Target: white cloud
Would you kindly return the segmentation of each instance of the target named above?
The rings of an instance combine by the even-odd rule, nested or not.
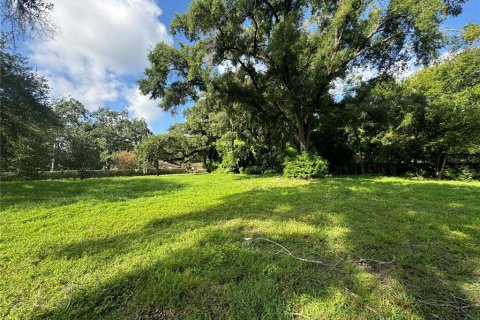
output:
[[[370,66],[366,66],[362,67],[354,67],[351,72],[350,72],[343,78],[338,78],[333,81],[331,89],[330,88],[329,93],[338,98],[344,95],[348,89],[356,86],[362,82],[368,81],[378,75],[378,71],[374,68]]]
[[[220,75],[225,73],[228,72],[234,72],[238,71],[241,67],[240,63],[233,64],[232,60],[224,60],[217,66],[217,70]],[[260,61],[256,61],[252,58],[249,59],[244,55],[240,58],[243,63],[247,64],[249,61],[252,62],[255,69],[258,73],[263,73],[267,71],[267,67],[264,63]]]
[[[239,66],[238,62],[235,66],[234,66],[231,60],[223,60],[217,67],[217,71],[218,69],[219,74],[223,74],[230,71],[234,72],[238,70]]]
[[[424,67],[417,65],[416,66],[414,59],[410,59],[406,64],[405,66],[401,67],[401,65],[396,65],[398,66],[397,70],[393,73],[394,76],[397,81],[401,81],[405,80],[409,77],[411,76],[422,68]]]
[[[343,97],[348,90],[354,88],[363,82],[370,80],[379,75],[379,71],[370,65],[359,67],[355,67],[344,77],[335,79],[332,83],[329,93],[339,99]],[[403,81],[421,69],[423,66],[416,65],[414,59],[410,59],[405,65],[398,63],[393,66],[391,70],[392,74],[397,81]]]
[[[53,22],[59,29],[54,39],[43,42],[39,41],[30,43],[31,58],[40,72],[48,77],[53,97],[71,96],[78,99],[86,105],[90,110],[106,102],[124,98],[128,100],[124,95],[131,94],[134,85],[131,79],[136,79],[147,64],[147,51],[160,41],[172,44],[172,38],[168,35],[165,25],[158,20],[162,12],[154,0],[88,0],[76,1],[54,0],[54,9],[51,17]]]
[[[138,88],[132,88],[126,91],[126,97],[125,97],[129,104],[127,110],[136,117],[145,119],[149,124],[157,123],[161,121],[165,116],[166,112],[161,109],[158,101],[150,100],[148,96],[142,95]]]

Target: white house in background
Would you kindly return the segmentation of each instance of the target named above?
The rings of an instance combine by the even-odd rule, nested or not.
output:
[[[162,169],[166,170],[173,169],[180,169],[181,167],[181,166],[171,163],[170,163],[166,161],[159,161],[159,168]]]
[[[202,162],[194,162],[190,164],[190,169],[193,171],[197,171],[206,169],[204,167],[204,163]]]

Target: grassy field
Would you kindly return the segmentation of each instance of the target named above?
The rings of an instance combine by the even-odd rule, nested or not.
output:
[[[480,319],[480,182],[440,182],[385,178],[329,178],[314,182],[295,181],[279,177],[257,177],[233,175],[185,175],[177,176],[91,179],[82,181],[48,181],[3,183],[1,187],[0,258],[0,318],[5,319],[110,319],[463,319]],[[291,254],[276,244],[258,238],[272,240],[287,248]],[[298,258],[323,262],[302,261]]]

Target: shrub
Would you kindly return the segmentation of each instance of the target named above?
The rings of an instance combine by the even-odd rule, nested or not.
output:
[[[451,180],[455,180],[468,181],[477,178],[477,173],[474,168],[471,167],[467,165],[462,165],[458,167],[449,167],[445,168],[443,175],[444,180],[445,179]]]
[[[36,180],[45,180],[49,179],[54,180],[61,179],[96,178],[131,176],[163,175],[170,174],[183,174],[188,172],[185,168],[181,168],[177,169],[164,169],[156,170],[150,169],[145,172],[141,171],[129,170],[85,170],[82,174],[77,170],[68,170],[49,172],[51,171],[39,171],[32,177],[29,179]],[[26,179],[22,176],[13,173],[7,173],[5,172],[0,174],[0,181],[21,181]]]
[[[244,171],[246,175],[247,174],[251,174],[249,175],[256,174],[261,174],[262,172],[262,168],[259,166],[248,166],[250,167],[246,167]]]
[[[319,156],[309,153],[305,152],[303,153],[287,159],[284,163],[284,174],[289,177],[294,178],[306,179],[315,178],[319,178],[326,175],[328,172],[328,168],[326,160],[325,160]]]
[[[276,170],[272,169],[268,169],[266,170],[262,173],[269,175],[277,174],[280,173]]]
[[[416,176],[416,174],[414,172],[408,171],[406,172],[403,174],[402,173],[402,177],[409,178],[415,178]]]
[[[471,180],[475,178],[476,174],[475,170],[466,165],[465,165],[460,166],[460,167],[456,178],[459,180],[467,181]]]
[[[133,170],[135,166],[135,164],[134,160],[135,156],[133,152],[129,151],[121,151],[114,153],[113,158],[114,163],[117,170]]]
[[[224,154],[222,161],[219,165],[217,169],[218,173],[234,173],[238,172],[238,169],[237,162],[235,159],[233,151],[229,151]]]
[[[446,167],[443,172],[443,176],[442,174],[443,179],[452,180],[454,180],[456,177],[456,173],[454,168],[450,167]]]

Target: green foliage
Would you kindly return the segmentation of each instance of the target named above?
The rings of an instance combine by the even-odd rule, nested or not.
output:
[[[137,119],[130,119],[127,111],[119,112],[114,111],[107,108],[99,108],[91,114],[92,122],[92,128],[91,133],[99,147],[101,151],[102,159],[105,168],[110,168],[114,160],[114,153],[121,151],[131,151],[145,138],[152,135],[145,121]]]
[[[112,169],[116,152],[125,151],[132,151],[140,142],[151,134],[144,120],[130,119],[127,112],[118,112],[105,108],[99,108],[93,113],[88,111],[80,101],[72,99],[58,101],[54,106],[54,111],[57,119],[61,123],[61,127],[55,130],[52,140],[53,149],[52,156],[52,170],[67,169],[77,169],[82,171],[100,168],[106,169]]]
[[[201,96],[209,103],[220,102],[226,112],[232,104],[258,118],[263,127],[272,127],[281,123],[281,128],[288,128],[290,133],[287,139],[302,151],[309,150],[311,136],[318,122],[318,114],[331,113],[335,104],[329,91],[335,79],[342,78],[358,64],[369,65],[381,69],[387,69],[397,62],[405,62],[414,57],[420,62],[427,63],[431,61],[445,42],[439,27],[448,16],[460,14],[462,1],[433,1],[429,0],[413,1],[389,1],[386,5],[378,6],[375,1],[299,1],[295,2],[235,0],[196,0],[191,3],[186,13],[176,16],[171,25],[171,32],[187,37],[188,43],[182,43],[176,48],[163,43],[158,44],[148,55],[150,65],[145,71],[145,75],[139,82],[141,92],[155,99],[161,98],[161,106],[166,110],[175,110],[189,99],[198,100]],[[237,113],[228,112],[232,118]]]
[[[464,27],[462,31],[462,36],[465,41],[470,44],[480,40],[480,25],[478,24],[470,23],[465,26]]]
[[[319,178],[325,176],[328,172],[328,166],[326,161],[319,156],[308,152],[304,152],[294,157],[286,159],[284,165],[284,173],[287,177],[304,179]]]
[[[51,148],[47,141],[38,136],[32,136],[28,138],[24,137],[19,137],[15,139],[10,147],[12,152],[11,159],[11,166],[16,169],[16,172],[19,176],[29,178],[35,177],[39,171],[47,170],[49,165],[50,157],[49,157]]]
[[[34,175],[28,176],[28,180],[50,180],[73,179],[98,178],[115,177],[145,176],[154,175],[183,174],[189,173],[185,168],[174,168],[172,169],[158,169],[160,170],[149,169],[145,171],[137,170],[87,170],[80,172],[77,170],[44,171],[37,171]],[[5,182],[8,181],[26,181],[25,177],[10,173],[5,173],[0,175],[0,180]]]
[[[119,151],[115,153],[114,154],[113,159],[115,166],[117,170],[133,170],[135,167],[135,160],[134,162],[135,155],[133,152],[129,151]]]
[[[6,49],[4,41],[0,39],[0,72],[1,76],[0,99],[1,103],[0,112],[0,171],[10,171],[20,172],[25,175],[31,175],[40,169],[47,169],[49,160],[45,161],[51,151],[48,142],[52,132],[58,125],[54,114],[48,103],[48,87],[45,79],[35,72],[28,64],[28,60],[23,56],[9,53]]]
[[[254,175],[262,174],[263,172],[261,167],[257,166],[249,166],[244,169],[244,172],[245,174]]]
[[[196,157],[206,163],[208,171],[219,170],[223,172],[236,172],[252,166],[260,167],[262,171],[268,169],[280,170],[283,162],[285,149],[284,144],[286,132],[280,127],[265,127],[257,118],[235,104],[230,105],[227,112],[220,106],[220,102],[207,104],[205,100],[200,100],[191,108],[187,110],[185,114],[187,121],[182,127],[184,134],[188,135],[190,139],[196,139],[202,142],[196,150]],[[234,117],[229,115],[234,112]]]
[[[185,163],[189,162],[189,154],[195,152],[193,149],[197,147],[196,143],[201,143],[194,137],[188,137],[180,132],[173,130],[168,133],[151,136],[146,139],[139,145],[135,149],[136,162],[145,170],[149,165],[159,170],[159,162],[162,161]]]
[[[459,166],[449,166],[445,168],[444,177],[446,179],[454,180],[467,181],[480,178],[480,174],[472,167],[467,165],[461,165]]]
[[[401,83],[391,78],[387,78],[382,81],[372,81],[365,84],[345,100],[347,108],[342,116],[347,119],[344,129],[349,146],[354,154],[354,161],[361,166],[361,174],[368,170],[367,166],[376,166],[376,170],[383,173],[398,174],[397,168],[410,171],[426,170],[428,175],[441,178],[446,163],[461,159],[472,161],[480,155],[480,98],[480,81],[478,75],[480,68],[480,48],[469,48],[443,61],[423,69]]]
[[[475,170],[466,165],[462,165],[461,167],[460,165],[459,172],[457,178],[459,180],[464,181],[468,181],[473,179],[477,177],[478,175]]]
[[[220,173],[238,173],[240,169],[244,170],[244,169],[238,166],[238,161],[235,157],[233,151],[227,151],[222,154],[222,161],[218,166],[216,170]]]
[[[65,153],[67,157],[67,167],[73,169],[78,170],[80,178],[85,178],[85,172],[90,169],[98,169],[100,162],[100,152],[98,147],[92,137],[88,133],[79,131],[69,134],[68,141],[66,148]]]

